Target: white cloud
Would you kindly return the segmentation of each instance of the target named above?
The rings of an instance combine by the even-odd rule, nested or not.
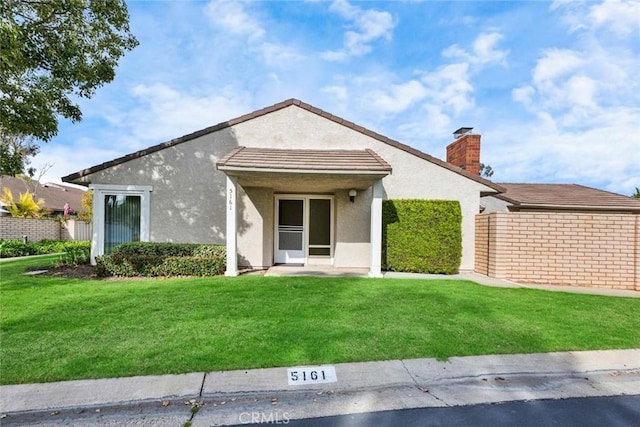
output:
[[[635,15],[637,30],[638,2],[606,1],[598,4],[579,2],[555,2],[552,7],[559,15],[573,39],[564,47],[549,47],[542,51],[531,74],[531,80],[512,91],[512,98],[525,106],[537,119],[532,124],[512,123],[503,125],[502,134],[493,138],[503,138],[502,146],[517,145],[518,151],[498,157],[493,169],[506,172],[497,179],[518,181],[518,174],[531,175],[527,168],[535,165],[533,177],[542,182],[590,182],[612,191],[640,186],[638,167],[640,163],[640,144],[636,136],[640,131],[640,98],[637,72],[640,68],[640,59],[637,54],[637,47],[615,42],[616,37],[629,33],[629,19],[621,14]],[[620,27],[615,31],[616,19],[620,19]]]
[[[632,1],[610,0],[599,4],[592,5],[589,9],[589,20],[595,28],[604,28],[616,35],[622,37],[626,37],[633,34],[637,37],[640,30],[640,3],[636,0]]]
[[[260,22],[248,13],[245,9],[245,4],[237,1],[226,1],[213,1],[209,3],[205,9],[207,15],[212,23],[236,35],[245,35],[254,38],[259,38],[265,35],[265,31]]]
[[[392,85],[388,90],[374,90],[366,94],[363,101],[367,108],[371,108],[384,113],[397,113],[405,110],[426,97],[428,92],[422,83],[416,80],[412,80],[405,83],[397,85]]]
[[[364,55],[368,53],[372,50],[371,44],[379,39],[390,39],[394,28],[396,24],[390,13],[371,9],[365,10],[352,5],[347,0],[335,0],[330,7],[330,11],[334,12],[350,22],[350,29],[345,32],[343,48],[337,51],[333,50],[327,51],[322,54],[322,58],[332,61],[344,60],[350,57],[356,57]]]
[[[276,41],[270,40],[264,25],[259,18],[251,14],[247,7],[248,3],[235,1],[213,0],[205,8],[206,14],[212,24],[224,31],[225,37],[229,34],[246,37],[248,51],[255,53],[268,65],[279,65],[298,60],[304,57],[295,48]]]
[[[450,58],[461,59],[466,62],[477,64],[500,63],[504,64],[509,51],[497,49],[496,46],[503,36],[500,32],[487,32],[479,34],[473,42],[471,52],[465,50],[456,45],[450,46],[443,51],[443,57]]]
[[[131,142],[139,148],[155,143],[159,143],[172,138],[207,127],[240,115],[250,111],[250,96],[244,91],[229,87],[216,94],[203,94],[199,96],[181,92],[164,84],[147,85],[141,84],[134,87],[131,94],[138,102],[138,107],[129,112],[123,124],[127,128]]]
[[[563,0],[555,0],[550,9],[562,12],[562,18],[572,32],[597,30],[601,30],[619,37],[627,37],[634,34],[638,37],[640,14],[640,3],[636,0],[606,0],[598,3]]]
[[[581,57],[580,53],[567,49],[562,49],[552,48],[545,51],[537,63],[533,73],[533,80],[536,85],[544,86],[552,82],[557,79],[567,75],[584,65],[585,61]]]

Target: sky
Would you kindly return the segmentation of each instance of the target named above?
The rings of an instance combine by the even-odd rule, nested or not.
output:
[[[31,164],[37,167],[52,165],[40,182],[60,182],[61,177],[294,97],[300,100],[444,160],[455,129],[472,126],[482,137],[481,162],[492,167],[494,182],[575,183],[631,196],[640,182],[640,1],[344,1],[128,1],[131,29],[141,44],[122,58],[114,81],[100,88],[91,99],[79,99],[84,118],[80,123],[61,120],[58,135],[44,145]]]

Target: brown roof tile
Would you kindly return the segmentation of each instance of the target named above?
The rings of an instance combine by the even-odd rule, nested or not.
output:
[[[372,150],[319,150],[275,149],[243,147],[237,147],[221,159],[217,164],[218,169],[222,170],[239,169],[284,170],[327,171],[356,172],[391,173],[391,166]]]
[[[614,193],[575,184],[543,184],[521,183],[499,183],[507,191],[496,196],[501,199],[520,207],[565,207],[609,209],[622,209],[640,210],[640,200]]]
[[[86,190],[80,189],[65,185],[48,183],[44,184],[39,184],[35,182],[26,182],[22,179],[3,175],[0,179],[0,190],[6,187],[11,190],[14,200],[18,199],[19,195],[28,191],[33,192],[35,188],[36,199],[44,199],[44,208],[53,210],[56,212],[63,212],[65,203],[68,202],[73,210],[77,212],[83,210],[81,202]]]

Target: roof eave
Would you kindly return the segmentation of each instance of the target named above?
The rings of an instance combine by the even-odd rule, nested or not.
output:
[[[601,211],[613,211],[636,212],[640,212],[640,206],[636,207],[632,206],[617,206],[595,205],[580,205],[558,204],[527,203],[520,203],[513,206],[519,209],[546,209],[569,210]]]
[[[245,167],[229,166],[217,164],[217,169],[224,172],[231,172],[232,176],[236,172],[248,172],[271,173],[305,174],[330,175],[361,175],[382,176],[386,176],[390,174],[392,170],[375,170],[353,169],[319,169],[269,168]]]

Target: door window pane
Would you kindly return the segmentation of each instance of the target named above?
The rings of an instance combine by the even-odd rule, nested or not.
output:
[[[304,200],[289,200],[283,199],[279,201],[279,225],[284,226],[298,226],[302,227],[304,220],[303,208],[304,204]]]
[[[141,196],[105,195],[105,207],[104,254],[111,254],[115,246],[124,243],[140,241],[140,237],[141,229],[140,225],[141,211]]]
[[[310,199],[309,222],[309,245],[325,245],[329,246],[331,243],[331,199]]]

